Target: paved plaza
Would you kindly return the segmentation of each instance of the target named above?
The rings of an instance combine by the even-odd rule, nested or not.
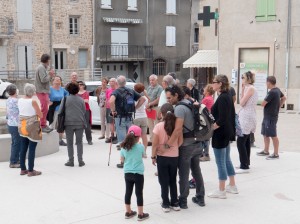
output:
[[[42,176],[36,177],[19,176],[19,169],[8,169],[9,162],[0,163],[0,176],[1,180],[0,189],[1,198],[0,209],[0,224],[84,224],[137,223],[136,217],[130,220],[124,220],[124,200],[125,184],[122,169],[117,169],[116,165],[119,161],[119,153],[113,144],[110,167],[108,163],[109,144],[105,144],[103,140],[98,140],[99,129],[93,129],[94,145],[90,147],[85,141],[84,146],[84,160],[87,166],[79,168],[77,163],[73,168],[63,166],[67,159],[67,147],[60,147],[60,152],[44,157],[36,158],[35,168],[43,172]],[[188,202],[189,209],[177,212],[163,213],[160,207],[160,186],[154,173],[156,170],[149,158],[144,160],[145,165],[144,210],[150,214],[150,218],[145,223],[166,224],[213,223],[244,224],[262,223],[283,224],[300,224],[300,209],[300,168],[299,164],[300,158],[299,148],[296,143],[299,135],[300,114],[280,113],[279,134],[281,142],[280,160],[269,161],[254,154],[262,148],[253,148],[251,160],[251,173],[237,175],[236,179],[240,194],[236,195],[227,194],[228,199],[211,199],[206,197],[206,207],[200,207],[191,201],[191,197],[195,195],[195,190],[191,190]],[[217,177],[217,168],[212,154],[213,161],[201,163],[202,171],[205,182],[206,194],[216,189],[218,184]],[[239,164],[236,146],[232,143],[232,159],[235,166]],[[257,133],[257,146],[262,146],[262,137]],[[136,199],[133,195],[132,200],[133,209],[136,210]],[[262,110],[258,110],[258,118],[261,119]],[[148,148],[149,156],[151,148]],[[260,128],[258,124],[258,132]]]

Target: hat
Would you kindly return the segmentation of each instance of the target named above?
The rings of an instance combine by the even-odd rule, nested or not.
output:
[[[128,135],[129,133],[133,133],[135,137],[140,137],[141,136],[141,132],[142,132],[141,128],[135,125],[134,125],[130,126],[130,127],[128,131]]]

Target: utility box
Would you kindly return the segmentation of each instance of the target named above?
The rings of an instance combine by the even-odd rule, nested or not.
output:
[[[294,104],[287,104],[287,110],[294,110]]]

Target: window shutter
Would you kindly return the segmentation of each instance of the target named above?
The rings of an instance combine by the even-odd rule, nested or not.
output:
[[[176,0],[166,0],[166,13],[169,14],[176,14]]]
[[[83,49],[82,49],[80,51],[79,49],[78,60],[79,68],[87,68],[87,50]]]
[[[268,5],[267,12],[267,20],[270,21],[275,21],[276,19],[276,5],[275,0],[267,0]]]
[[[101,8],[111,8],[111,0],[101,0]]]
[[[25,62],[25,46],[19,46],[17,47],[18,61],[18,68],[20,72],[23,71],[25,71],[26,67]]]
[[[167,26],[166,29],[166,46],[176,46],[176,27],[171,26]]]
[[[128,0],[128,10],[137,10],[137,0]]]
[[[33,58],[32,57],[33,53],[32,55],[32,48],[31,46],[27,46],[27,63],[28,71],[32,71]]]
[[[17,12],[18,26],[18,30],[32,30],[32,0],[17,0]]]
[[[257,0],[257,4],[256,17],[256,21],[258,22],[267,21],[267,6],[268,0]]]

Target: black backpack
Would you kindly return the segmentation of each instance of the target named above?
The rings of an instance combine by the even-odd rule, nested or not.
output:
[[[183,136],[185,138],[193,138],[197,141],[206,141],[210,139],[212,137],[213,133],[213,128],[214,118],[210,112],[208,110],[204,104],[199,105],[195,105],[192,103],[190,104],[182,102],[180,102],[176,105],[183,105],[189,108],[192,112],[194,119],[194,125],[193,130],[188,129],[187,127],[183,126],[188,132],[184,133]]]
[[[120,99],[120,105],[121,107],[121,113],[119,113],[120,111],[118,111],[118,113],[119,115],[124,116],[130,116],[134,115],[135,111],[135,107],[134,94],[133,90],[129,89],[126,87],[122,88],[120,88],[118,89],[121,101]]]

